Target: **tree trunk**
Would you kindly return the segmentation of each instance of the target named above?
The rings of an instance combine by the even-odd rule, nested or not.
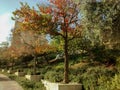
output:
[[[47,59],[46,54],[43,55],[45,56],[43,56],[46,62],[46,64],[50,64],[49,63]]]
[[[34,54],[34,69],[33,73],[35,76],[36,72],[36,56]]]
[[[14,62],[13,58],[12,60],[12,65],[11,69],[13,70]]]
[[[68,72],[69,74],[69,68],[68,55],[68,42],[67,38],[63,39],[65,40],[64,43],[64,55],[65,53],[64,61],[64,83],[69,83],[69,77]]]

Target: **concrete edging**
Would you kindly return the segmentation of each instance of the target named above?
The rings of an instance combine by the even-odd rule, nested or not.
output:
[[[31,81],[40,81],[41,77],[40,75],[25,75],[25,78]]]
[[[76,83],[62,84],[64,83],[53,83],[45,80],[41,80],[44,85],[46,88],[46,90],[82,90],[82,84]]]
[[[18,76],[24,76],[26,74],[23,72],[15,72],[15,75]]]

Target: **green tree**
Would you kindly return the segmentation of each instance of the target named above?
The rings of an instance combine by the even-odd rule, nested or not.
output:
[[[93,44],[97,42],[95,41],[98,41],[106,45],[107,45],[107,44],[113,48],[114,45],[120,46],[119,43],[120,45],[120,39],[119,41],[120,35],[120,16],[119,18],[120,14],[120,1],[118,0],[98,0],[100,1],[94,0],[94,3],[92,0],[88,2],[87,0],[86,0],[81,1],[85,4],[82,5],[82,11],[81,9],[83,16],[83,21],[86,32],[85,32],[87,37],[93,42]]]
[[[64,43],[63,38],[62,38],[59,36],[52,38],[50,42],[50,44],[56,48],[58,50],[56,51],[63,52],[63,47]]]

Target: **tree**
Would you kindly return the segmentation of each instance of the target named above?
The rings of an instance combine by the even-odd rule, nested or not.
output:
[[[2,44],[1,42],[0,53],[1,53],[0,56],[0,64],[2,68],[5,67],[6,67],[6,62],[7,64],[6,56],[7,58],[6,52],[8,48],[8,43],[7,42],[3,42]]]
[[[99,0],[94,0],[94,2],[87,2],[87,0],[83,0],[84,4],[82,6],[83,11],[82,9],[83,12],[82,13],[84,17],[83,19],[84,23],[84,26],[86,29],[87,34],[86,34],[88,38],[90,38],[93,43],[97,43],[95,42],[98,41],[106,45],[106,46],[110,46],[112,48],[114,48],[112,47],[118,45],[119,48],[120,44],[120,40],[119,42],[120,35],[119,32],[120,34],[120,17],[119,19],[120,11],[120,1],[118,0],[101,0],[97,1]]]
[[[19,57],[21,56],[32,55],[32,56],[34,60],[34,66],[33,64],[34,68],[34,72],[32,73],[36,74],[37,61],[36,60],[37,56],[40,55],[45,57],[47,51],[48,52],[49,52],[53,50],[53,47],[49,45],[45,35],[44,34],[40,34],[36,33],[32,30],[33,31],[29,30],[21,31],[22,28],[21,23],[21,22],[16,21],[14,29],[12,32],[12,36],[13,34],[11,42],[11,47],[14,47],[17,51],[16,53],[20,52],[19,53]],[[46,58],[45,60],[47,61]]]
[[[80,21],[79,10],[80,3],[76,3],[72,0],[47,0],[49,1],[49,5],[45,6],[38,5],[38,11],[33,8],[32,9],[26,4],[22,4],[22,5],[21,9],[17,10],[14,13],[16,19],[17,17],[17,20],[24,19],[22,20],[23,24],[23,28],[27,28],[27,30],[33,30],[38,33],[44,32],[45,33],[49,34],[53,36],[61,36],[64,40],[64,52],[65,56],[64,63],[65,63],[64,70],[64,82],[67,83],[69,82],[68,74],[69,70],[68,52],[68,42],[73,39],[81,35],[81,28]]]
[[[59,36],[57,37],[52,38],[51,42],[50,40],[50,45],[54,46],[57,50],[59,52],[63,52],[63,47],[64,43],[63,38],[62,38]]]

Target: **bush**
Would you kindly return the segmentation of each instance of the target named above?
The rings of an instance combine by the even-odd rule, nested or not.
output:
[[[71,64],[72,65],[80,62],[80,60],[82,60],[84,56],[79,54],[74,54],[69,56]]]
[[[47,71],[51,70],[53,68],[50,66],[46,66],[42,68],[40,68],[39,72],[40,70],[40,73],[44,75]]]
[[[120,74],[116,74],[112,79],[111,83],[110,81],[109,83],[110,89],[108,90],[119,90],[120,88]]]
[[[113,77],[114,77],[115,73],[117,73],[117,72],[116,70],[107,68],[103,66],[95,66],[85,65],[85,66],[77,68],[78,69],[70,69],[70,81],[73,82],[81,83],[83,84],[83,88],[86,90],[105,90],[104,88],[107,86],[103,85],[107,83],[105,82],[108,81]],[[99,89],[102,88],[104,89]],[[109,90],[108,88],[107,90]]]
[[[107,76],[102,76],[98,79],[99,83],[99,88],[98,86],[97,90],[120,90],[120,81],[119,77],[120,79],[120,74],[116,74],[113,78],[109,79],[108,80]]]
[[[13,80],[17,81],[23,88],[25,90],[46,90],[44,86],[41,82],[36,82],[30,81],[23,77],[18,77],[14,75],[8,75],[10,79],[11,78]]]
[[[8,76],[11,80],[15,80],[17,77],[18,76],[12,75],[8,75]]]
[[[44,77],[45,79],[50,81],[53,82],[59,82],[63,81],[63,72],[50,71],[48,71],[45,75]]]
[[[64,64],[62,63],[60,63],[56,66],[52,68],[57,72],[64,72]]]
[[[117,58],[116,62],[117,64],[116,65],[119,71],[120,67],[120,56],[118,57]]]
[[[96,45],[92,47],[91,48],[89,52],[88,51],[90,58],[91,59],[95,61],[99,61],[103,63],[105,59],[106,55],[105,46],[101,45],[103,46],[97,45]]]
[[[86,73],[82,74],[82,78],[81,76],[82,80],[81,80],[85,89],[86,90],[98,90],[98,86],[102,86],[100,85],[103,84],[98,82],[99,77],[105,77],[105,78],[104,82],[106,80],[110,80],[110,78],[114,76],[116,72],[112,70],[107,69],[104,67],[91,67],[93,68],[88,68]],[[103,88],[102,90],[104,90]]]
[[[110,65],[116,65],[116,60],[119,55],[120,57],[120,50],[110,49],[106,49],[104,45],[96,45],[92,47],[91,47],[89,51],[88,49],[89,57],[90,59],[94,61],[98,61],[102,63],[104,63]]]
[[[45,89],[44,85],[40,82],[35,82],[23,79],[24,80],[22,80],[18,82],[22,85],[20,86],[23,86],[24,90],[45,90]]]
[[[27,81],[29,80],[23,80],[25,81],[21,81],[20,84],[26,89],[32,89],[33,90],[35,87],[35,82]]]

